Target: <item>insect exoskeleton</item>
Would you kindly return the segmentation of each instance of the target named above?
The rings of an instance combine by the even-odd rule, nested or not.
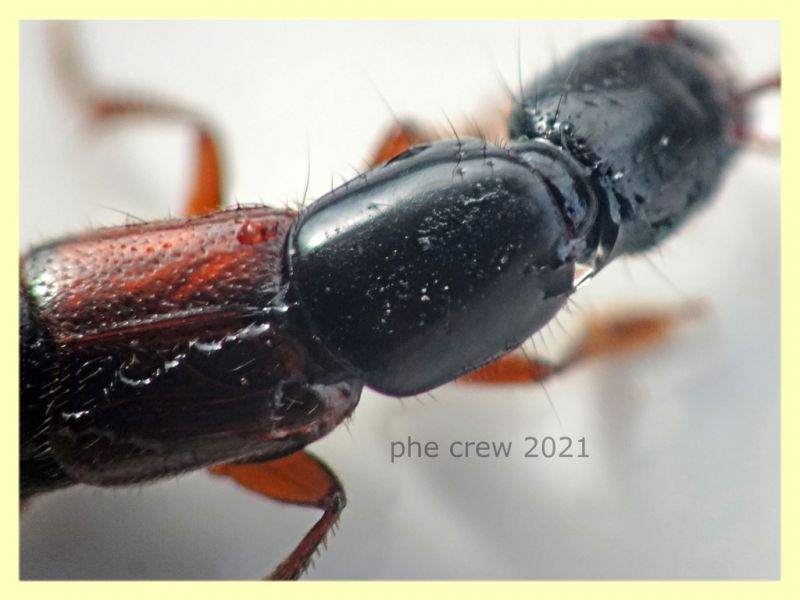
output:
[[[582,319],[590,313],[703,300],[711,309],[665,345],[613,361],[577,367],[540,386],[473,387],[453,385],[401,402],[365,391],[354,420],[312,447],[336,472],[348,490],[349,506],[327,551],[307,576],[314,578],[398,578],[773,577],[777,575],[778,305],[778,160],[745,151],[738,156],[710,205],[681,232],[642,258],[616,261],[574,297],[574,304],[534,338],[535,351],[553,356],[580,336]],[[230,201],[282,203],[301,199],[308,171],[308,199],[316,198],[359,172],[393,115],[418,118],[451,138],[443,113],[468,137],[473,114],[478,125],[498,121],[490,106],[503,110],[501,78],[513,92],[584,43],[633,32],[641,23],[143,23],[86,23],[79,35],[94,79],[113,88],[151,90],[193,103],[213,120],[225,140]],[[77,487],[33,504],[22,525],[22,578],[251,578],[280,561],[313,519],[307,511],[270,504],[200,473],[129,491]],[[157,123],[118,125],[83,136],[68,105],[51,100],[60,97],[48,69],[41,24],[25,23],[22,29],[22,250],[53,237],[126,220],[118,211],[150,221],[178,212],[191,168],[190,133]],[[779,62],[777,23],[696,23],[696,29],[720,39],[743,85],[774,71]],[[585,439],[588,458],[527,457],[535,437],[539,449],[562,438]],[[510,457],[453,456],[452,444],[512,442]],[[391,459],[392,442],[436,442],[440,455]],[[763,132],[773,128],[777,103],[759,103],[753,127]],[[497,131],[486,126],[481,132],[494,143]]]

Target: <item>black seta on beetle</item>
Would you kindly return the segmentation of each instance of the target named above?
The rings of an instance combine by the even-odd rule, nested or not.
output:
[[[474,139],[438,141],[414,147],[327,194],[300,214],[250,207],[201,217],[97,231],[38,247],[23,258],[21,285],[21,497],[75,484],[116,485],[151,480],[209,465],[286,457],[329,432],[354,410],[363,386],[396,396],[414,395],[451,381],[509,352],[551,320],[578,285],[618,256],[649,250],[708,200],[737,146],[737,132],[744,130],[741,100],[726,69],[703,39],[678,31],[673,36],[641,35],[588,46],[527,88],[508,120],[510,142],[504,148]]]

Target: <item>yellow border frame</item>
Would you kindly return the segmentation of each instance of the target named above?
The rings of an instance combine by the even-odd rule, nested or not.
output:
[[[800,370],[791,368],[799,356],[800,283],[792,277],[800,258],[800,204],[789,200],[782,205],[782,304],[781,369],[782,377],[781,462],[781,580],[776,582],[538,582],[328,583],[274,584],[267,588],[258,583],[42,583],[18,581],[18,424],[15,399],[18,394],[18,203],[7,201],[15,218],[2,219],[2,284],[0,333],[7,413],[2,422],[3,458],[6,480],[1,501],[7,529],[3,538],[2,583],[9,598],[21,595],[63,599],[74,597],[137,597],[147,585],[147,593],[190,593],[193,598],[212,597],[222,591],[260,597],[277,593],[283,598],[319,598],[330,595],[354,597],[378,594],[387,599],[451,594],[465,600],[499,594],[510,597],[551,596],[582,598],[604,596],[641,598],[675,594],[733,598],[757,595],[764,597],[800,597],[797,570],[800,560],[800,491],[798,405],[794,400],[800,398]],[[19,20],[45,18],[315,18],[401,18],[518,19],[557,18],[579,14],[583,18],[765,18],[782,20],[782,57],[800,56],[797,22],[789,1],[762,0],[756,4],[673,0],[661,8],[627,0],[607,0],[595,3],[498,0],[490,3],[406,0],[400,4],[380,2],[369,4],[363,0],[339,0],[334,6],[317,0],[305,0],[296,8],[266,1],[230,0],[223,5],[181,1],[166,3],[149,0],[123,5],[81,0],[58,4],[52,0],[12,4],[2,22],[3,79],[10,86],[2,97],[4,142],[2,162],[5,167],[6,198],[19,198]],[[782,116],[782,159],[785,165],[798,165],[796,113],[787,109]],[[782,106],[794,107],[797,88],[795,63],[786,61],[782,65]],[[783,198],[800,198],[796,171],[782,169]]]

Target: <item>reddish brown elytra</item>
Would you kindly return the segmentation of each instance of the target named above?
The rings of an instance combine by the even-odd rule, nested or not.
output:
[[[704,464],[686,448],[715,448],[714,455],[720,459],[724,447],[733,458],[741,451],[738,440],[719,432],[720,415],[708,407],[722,403],[713,399],[721,392],[728,408],[722,421],[730,423],[727,430],[737,430],[732,419],[743,418],[735,407],[750,407],[757,389],[759,398],[770,397],[774,387],[770,350],[774,332],[769,317],[752,319],[753,306],[762,304],[774,308],[775,273],[764,266],[772,264],[774,249],[767,243],[750,249],[742,256],[741,243],[733,244],[737,232],[752,236],[761,224],[767,232],[776,225],[774,206],[766,202],[757,210],[752,208],[752,196],[766,197],[763,187],[771,167],[744,156],[737,167],[753,167],[734,187],[750,191],[748,201],[740,200],[723,190],[701,220],[679,236],[695,236],[696,246],[683,246],[678,239],[664,250],[670,265],[687,263],[677,275],[670,268],[667,275],[691,296],[709,299],[716,315],[718,306],[728,306],[732,298],[751,298],[738,308],[722,310],[723,321],[703,330],[701,345],[694,350],[682,348],[650,360],[646,358],[613,371],[613,383],[599,374],[607,389],[597,390],[598,373],[573,372],[547,384],[568,433],[579,433],[597,441],[602,462],[595,456],[585,465],[559,463],[557,467],[516,457],[506,462],[459,461],[446,459],[388,464],[389,441],[404,439],[409,432],[421,440],[437,440],[444,449],[452,439],[477,440],[488,438],[511,439],[523,446],[527,435],[560,434],[553,415],[537,388],[505,390],[486,400],[495,393],[461,387],[434,392],[440,402],[417,408],[412,402],[404,412],[393,402],[365,395],[354,423],[355,440],[339,435],[323,442],[318,451],[337,471],[346,484],[353,505],[380,507],[372,514],[360,510],[357,517],[345,511],[347,526],[334,542],[348,545],[352,551],[329,552],[310,575],[317,577],[402,577],[412,575],[439,577],[540,577],[567,572],[567,576],[578,576],[587,566],[576,560],[581,548],[602,546],[604,551],[592,568],[631,575],[636,570],[624,571],[628,564],[624,547],[644,545],[642,565],[655,564],[655,558],[669,543],[672,520],[665,517],[677,504],[659,507],[660,500],[671,497],[669,482],[674,482],[679,474],[704,485],[682,487],[695,506],[706,506],[709,499],[721,497],[732,486],[769,510],[771,493],[748,491],[766,486],[745,485],[746,477],[755,474],[746,470],[741,479],[709,476],[720,472],[718,459]],[[174,520],[160,527],[170,532],[170,538],[186,552],[191,548],[193,560],[175,559],[177,548],[172,547],[169,560],[162,556],[142,567],[141,576],[154,577],[173,569],[194,577],[203,577],[205,573],[220,574],[221,555],[241,552],[251,558],[231,560],[227,576],[252,576],[270,563],[279,564],[296,535],[307,525],[298,523],[285,534],[280,534],[281,524],[267,523],[268,513],[274,512],[278,520],[284,520],[285,513],[262,503],[254,502],[241,510],[211,513],[217,518],[200,518],[204,528],[213,526],[212,521],[220,521],[220,533],[211,536],[215,542],[197,556],[194,551],[206,536],[191,537],[191,529],[197,530],[197,511],[214,510],[208,505],[180,516],[170,512],[160,497],[146,513],[173,514]],[[726,365],[743,363],[734,358],[743,338],[747,340],[748,356],[759,356],[745,381],[733,387],[730,378],[709,367],[696,376],[707,383],[699,383],[698,387],[688,386],[686,362],[718,364],[724,374]],[[616,277],[611,269],[586,288],[586,305],[618,289],[629,300],[632,283],[622,268]],[[349,141],[344,145],[360,147],[350,162],[365,154],[360,148],[374,147],[380,124],[390,122],[380,101],[376,99],[374,111],[379,114],[373,119],[361,115],[352,121],[370,131],[364,144]],[[35,551],[38,540],[49,538],[50,545],[66,538],[67,532],[58,533],[58,527],[36,531],[34,511],[23,526],[23,556]],[[756,412],[745,412],[749,421],[747,430],[758,439],[764,438],[776,426],[774,406],[761,401]],[[253,168],[258,179],[277,180],[278,167],[265,176],[260,172],[271,162],[259,151],[240,150],[239,142],[231,144],[234,162],[258,160],[258,168]],[[244,502],[232,488],[203,482],[197,477],[184,485],[200,485],[203,491],[189,492],[190,498],[180,500],[181,504],[199,501],[218,488],[226,489],[223,503]],[[554,522],[596,522],[589,516],[599,512],[620,526],[611,532],[592,531],[592,527],[580,527],[581,532],[566,532]],[[237,234],[255,247],[272,240],[273,227],[243,222]],[[181,51],[175,47],[190,47],[194,34],[200,39],[210,39],[201,26],[193,25],[172,36],[170,46],[180,61]],[[31,509],[42,515],[46,508],[57,511],[60,506],[74,516],[79,496],[66,493]],[[300,163],[300,175],[294,177],[292,184],[276,194],[280,200],[289,192],[301,189],[305,176],[305,149],[301,143],[294,161]],[[275,128],[267,127],[259,135],[288,154],[285,146],[295,142],[299,128],[295,126],[294,135],[270,134]],[[453,33],[439,32],[426,39],[425,27],[402,31],[401,39],[425,39],[440,43]],[[317,94],[316,113],[330,120],[342,120],[340,104],[323,103]],[[397,114],[417,116],[426,112],[398,105],[381,80],[375,82]],[[773,69],[777,59],[773,56],[759,68],[751,65],[742,71],[741,80],[748,81]],[[221,549],[220,543],[234,526],[228,522],[234,512],[243,519],[244,527]],[[648,515],[650,540],[642,541],[637,519],[627,520],[625,514]],[[639,412],[624,410],[625,397],[638,397],[638,391],[649,400]],[[253,130],[254,125],[228,127],[224,110],[202,108],[220,119],[223,130]],[[317,26],[310,38],[330,41],[329,36],[339,39],[347,34]],[[723,26],[713,27],[715,33],[741,43],[753,32],[738,31],[730,34]],[[633,279],[634,284],[648,286],[648,279],[658,281],[646,265]],[[457,67],[429,68],[420,62],[414,72],[435,72],[437,80]],[[244,84],[233,82],[226,86],[215,80],[214,86],[236,91],[243,97],[260,97],[243,91]],[[697,537],[710,536],[715,539],[713,526],[708,525],[698,533],[688,530],[682,540],[683,545],[696,533]],[[477,57],[464,62],[472,66],[466,73],[462,63],[457,80],[473,79]],[[676,572],[689,573],[692,567],[689,559],[676,558],[672,565]],[[196,83],[194,93],[172,91],[170,97],[204,100]],[[235,189],[229,196],[244,202],[266,198],[260,191],[248,197]],[[751,540],[754,524],[744,519],[736,519],[747,524],[738,534],[742,540]],[[654,296],[676,297],[666,284],[656,283]],[[733,552],[729,562],[736,573],[750,573]],[[131,573],[131,562],[124,559],[112,565],[116,573]],[[516,32],[506,31],[512,65],[515,57]],[[269,88],[264,97],[278,96],[296,84]],[[329,184],[326,180],[324,185],[310,186],[310,199],[322,195]],[[362,94],[353,94],[351,86],[342,92],[353,103],[352,97],[369,97],[369,85]],[[472,33],[451,47],[467,48],[476,35]],[[312,145],[312,165],[328,164],[324,158],[316,158],[316,139]],[[609,465],[625,466],[626,479],[623,483],[613,474],[620,473]],[[470,549],[457,560],[451,555],[454,545]],[[118,30],[106,35],[115,40],[109,47],[123,46]],[[94,56],[112,56],[104,51],[95,52],[89,47],[89,61],[94,70]],[[539,348],[553,340],[546,330],[536,343]],[[480,411],[480,423],[470,430],[471,412]],[[719,227],[726,232],[722,240],[714,239],[709,231]],[[139,85],[139,77],[125,75],[117,81]],[[381,25],[364,30],[367,39],[381,32]],[[499,37],[490,24],[482,35],[486,39]],[[134,132],[137,127],[121,128],[117,141]],[[407,552],[396,551],[388,559],[384,553],[391,548],[414,548]],[[320,137],[337,139],[340,149],[347,132],[334,136],[324,135]],[[80,551],[76,550],[66,565],[80,563]],[[132,508],[113,508],[109,499],[110,514],[122,514]],[[159,90],[165,87],[142,81],[141,88]],[[134,520],[136,528],[145,527],[147,519],[142,515]],[[98,519],[100,514],[95,507],[85,519],[71,518],[85,523],[90,515]],[[252,40],[247,31],[238,30],[238,40]],[[168,495],[175,489],[162,487],[151,493]],[[433,85],[427,96],[451,85]],[[765,559],[763,564],[746,568],[767,570],[769,561]],[[306,70],[306,78],[315,81],[329,81],[321,76],[309,76]],[[533,29],[528,39],[538,38],[543,30]],[[224,263],[217,263],[205,273],[211,275]],[[414,418],[423,420],[417,429],[410,428]],[[127,210],[135,216],[143,213],[137,206]],[[723,352],[712,353],[706,345],[713,344]],[[207,211],[209,205],[191,210],[198,214]],[[96,555],[85,563],[103,564]],[[565,544],[564,535],[574,535],[573,543]],[[420,84],[406,81],[405,88],[413,89]],[[531,70],[522,75],[526,81],[534,75]],[[550,65],[545,61],[537,66],[544,71]],[[258,108],[268,111],[266,101],[261,101]],[[514,67],[506,79],[515,81]],[[451,116],[462,107],[458,106],[447,111]],[[327,180],[330,174],[326,167],[321,179]],[[697,281],[710,283],[708,292]],[[758,239],[775,239],[768,232]],[[277,79],[262,76],[274,86]],[[486,488],[485,494],[476,494],[476,488]],[[272,543],[278,534],[286,541]],[[82,567],[73,572],[86,572],[91,567]],[[185,60],[197,60],[195,51]],[[567,38],[569,32],[563,31],[556,36]],[[347,64],[342,58],[336,58],[337,65]],[[109,576],[107,572],[95,572],[98,577]],[[50,562],[51,574],[59,567]],[[736,265],[731,265],[731,256],[737,256]],[[269,52],[255,52],[263,59]],[[744,293],[750,289],[756,292],[752,297]],[[33,570],[27,576],[36,576],[35,560]],[[698,256],[709,261],[701,266]],[[273,41],[279,32],[270,30]],[[492,89],[493,82],[479,89]],[[634,511],[621,498],[637,507]],[[134,44],[142,50],[149,44]],[[203,201],[196,201],[193,206],[204,206]],[[733,169],[731,177],[742,177]],[[198,189],[208,189],[207,185],[200,183]],[[384,72],[379,67],[367,72]],[[723,551],[716,547],[709,551],[713,553]],[[150,165],[149,156],[141,164]],[[149,165],[141,176],[146,179]],[[144,503],[150,492],[144,490]],[[583,39],[594,39],[593,32]],[[769,545],[762,554],[769,556]],[[304,495],[305,502],[316,503]],[[731,519],[738,514],[732,508]],[[298,519],[306,518],[299,510]],[[531,540],[537,540],[535,547],[531,547]],[[578,295],[575,301],[585,304]],[[317,491],[325,495],[324,486]],[[129,34],[135,42],[135,31]],[[723,202],[726,209],[717,210]],[[86,36],[91,40],[91,27]],[[634,460],[644,462],[632,466]],[[98,79],[103,80],[101,67]],[[488,531],[498,532],[495,538]],[[563,56],[569,54],[565,45]],[[619,29],[607,33],[619,34]],[[463,418],[467,424],[457,424]],[[574,510],[567,507],[574,502]]]

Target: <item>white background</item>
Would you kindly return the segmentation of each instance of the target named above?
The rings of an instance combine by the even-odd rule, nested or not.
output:
[[[583,313],[678,305],[688,299],[705,300],[711,311],[667,342],[637,355],[579,366],[546,384],[563,429],[540,387],[474,388],[450,385],[420,398],[401,401],[366,391],[353,421],[311,448],[335,470],[347,488],[349,503],[338,530],[308,578],[398,579],[773,578],[779,576],[779,157],[746,150],[735,162],[711,206],[649,258],[618,261],[575,295],[578,316],[563,315],[560,322],[575,335]],[[78,28],[80,44],[93,77],[111,87],[158,92],[201,108],[225,135],[229,201],[281,204],[301,198],[310,161],[310,198],[359,171],[392,119],[390,110],[446,128],[444,114],[457,123],[489,114],[503,103],[503,79],[516,90],[518,65],[526,82],[581,43],[635,29],[639,24],[610,22],[442,23],[163,23],[87,23]],[[41,499],[21,518],[21,574],[23,578],[257,578],[273,568],[318,517],[317,511],[266,502],[201,473],[130,490],[102,490],[79,487]],[[89,131],[55,85],[42,24],[25,22],[21,28],[21,252],[54,236],[126,220],[117,210],[150,220],[178,213],[190,174],[190,135],[183,129],[153,123]],[[778,23],[703,23],[722,43],[743,82],[774,73],[780,64]],[[413,460],[389,464],[389,444],[409,437],[443,446],[454,440],[513,441],[515,459]],[[589,459],[523,459],[526,435],[587,437]],[[779,136],[779,100],[775,95],[758,103],[756,129]],[[539,350],[573,338],[553,326],[536,338]]]

